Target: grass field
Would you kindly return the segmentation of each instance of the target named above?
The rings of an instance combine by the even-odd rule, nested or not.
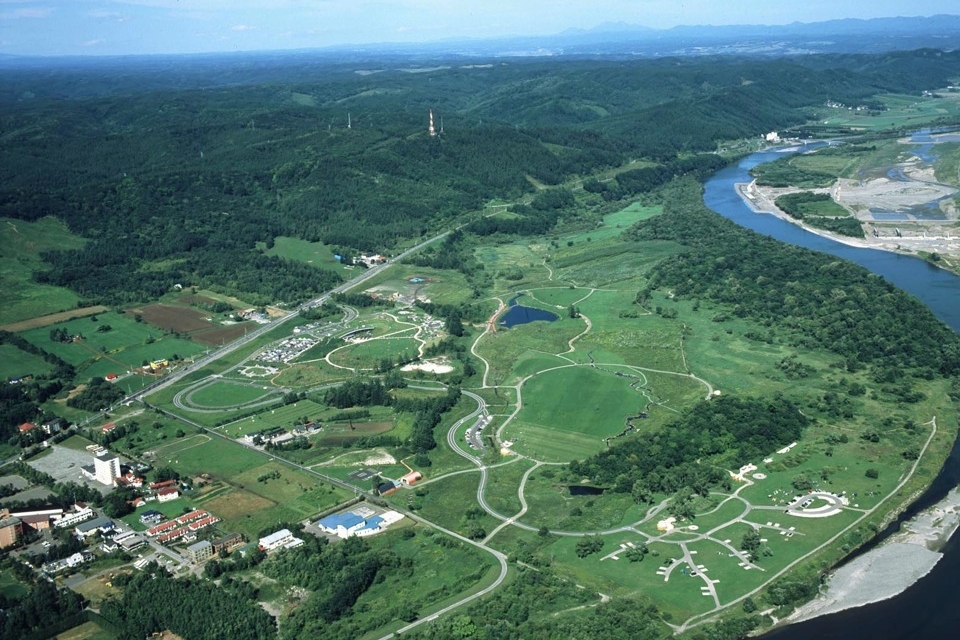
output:
[[[273,248],[263,250],[266,256],[276,256],[309,264],[331,270],[342,271],[343,267],[334,257],[331,247],[321,242],[310,242],[296,238],[280,236],[275,239]]]
[[[0,278],[0,289],[4,302],[0,310],[0,326],[76,307],[79,298],[76,294],[64,288],[40,284],[33,281],[32,273],[43,268],[44,264],[40,256],[44,251],[78,249],[87,241],[71,233],[62,222],[51,217],[32,222],[0,217],[0,262],[5,265]]]
[[[93,622],[85,622],[85,623],[57,635],[55,640],[114,640],[116,636]]]
[[[416,355],[418,343],[410,337],[393,337],[376,339],[345,346],[332,352],[329,357],[330,361],[340,366],[366,370],[374,369],[381,359],[388,358],[392,360],[401,354]],[[414,329],[410,328],[409,335],[413,335]]]
[[[28,375],[38,375],[51,370],[52,366],[40,357],[23,351],[13,345],[7,344],[0,344],[0,380],[5,381],[15,377],[20,377]]]
[[[0,592],[7,598],[12,599],[20,597],[28,593],[28,589],[26,585],[17,580],[9,570],[4,570],[0,572]]]
[[[642,375],[621,368],[606,370],[584,366],[569,366],[537,375],[527,381],[523,388],[524,405],[515,422],[507,427],[504,437],[517,440],[516,450],[531,454],[534,458],[555,461],[568,461],[573,457],[582,457],[604,449],[603,438],[614,436],[625,428],[627,418],[641,412],[647,404],[647,398],[630,385],[637,384],[642,387],[646,382]]]
[[[271,394],[276,392],[276,388],[267,384],[253,383],[238,384],[223,380],[216,380],[211,384],[205,385],[186,395],[190,405],[202,408],[232,408],[263,399]]]
[[[645,206],[636,201],[616,212],[605,215],[600,225],[595,229],[568,236],[563,236],[561,240],[572,241],[576,243],[589,240],[594,242],[620,236],[625,231],[639,221],[648,219],[662,213],[662,206]]]

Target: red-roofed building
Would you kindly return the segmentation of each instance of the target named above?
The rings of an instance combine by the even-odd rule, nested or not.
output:
[[[170,479],[165,481],[150,483],[149,488],[152,490],[157,490],[162,488],[167,487],[173,486],[176,482],[176,480]]]
[[[117,379],[118,378],[117,374],[112,373],[105,375],[105,379],[108,381],[113,381]]]
[[[111,431],[116,428],[116,424],[112,423],[108,423],[110,424],[103,425],[101,429],[102,433],[107,433]]]
[[[180,524],[185,524],[194,520],[205,517],[209,515],[205,510],[195,510],[177,518],[176,521]]]
[[[36,428],[38,426],[30,422],[26,422],[19,425],[19,431],[21,434],[26,433]]]

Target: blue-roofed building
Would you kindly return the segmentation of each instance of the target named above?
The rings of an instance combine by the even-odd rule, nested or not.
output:
[[[334,514],[317,521],[317,526],[326,533],[333,534],[341,538],[346,538],[352,536],[364,536],[371,535],[385,529],[387,525],[400,519],[402,515],[392,511],[381,514],[374,514],[370,513],[363,515],[351,511]]]

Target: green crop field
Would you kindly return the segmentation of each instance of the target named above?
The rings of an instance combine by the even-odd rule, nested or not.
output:
[[[276,427],[289,429],[300,423],[301,418],[306,417],[311,421],[317,420],[327,407],[310,400],[300,400],[294,403],[261,412],[242,422],[252,427],[247,429],[245,433],[253,431],[261,431]]]

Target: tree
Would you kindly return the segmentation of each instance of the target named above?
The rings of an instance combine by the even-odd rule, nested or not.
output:
[[[865,472],[865,476],[868,478],[873,479],[877,479],[879,475],[879,472],[874,468],[868,468]]]
[[[758,556],[758,552],[762,543],[759,532],[755,529],[752,528],[745,533],[741,541],[740,548],[751,556],[751,558],[755,560]]]
[[[604,544],[603,538],[598,534],[581,537],[576,546],[576,553],[578,557],[582,559],[601,550]]]

